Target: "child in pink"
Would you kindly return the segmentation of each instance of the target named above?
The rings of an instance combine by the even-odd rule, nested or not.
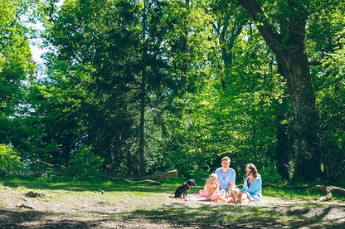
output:
[[[226,195],[225,190],[219,191],[220,187],[219,180],[218,182],[217,175],[214,173],[212,173],[206,181],[206,183],[204,187],[205,194],[206,196],[206,200],[209,200],[214,201],[219,200],[225,203],[229,202],[228,201],[226,197]]]

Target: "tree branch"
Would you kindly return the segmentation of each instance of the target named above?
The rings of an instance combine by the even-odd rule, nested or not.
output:
[[[260,4],[257,0],[238,0],[239,4],[243,6],[247,11],[250,15],[254,21],[261,34],[267,43],[274,53],[278,54],[277,55],[282,53],[278,48],[281,44],[282,36],[278,33],[274,27],[270,22],[268,17],[264,12],[264,10]]]

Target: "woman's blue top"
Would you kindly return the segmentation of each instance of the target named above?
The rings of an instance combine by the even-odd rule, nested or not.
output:
[[[260,201],[262,197],[262,182],[261,177],[256,177],[248,186],[248,177],[244,180],[243,189],[240,190],[240,192],[247,192],[251,201]]]

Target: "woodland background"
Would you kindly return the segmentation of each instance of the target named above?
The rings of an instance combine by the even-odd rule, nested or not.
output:
[[[200,177],[205,178],[218,167],[223,156],[229,156],[239,177],[243,177],[245,163],[255,163],[265,182],[291,181],[344,181],[345,143],[345,72],[345,3],[339,0],[277,0],[65,0],[61,6],[57,0],[0,0],[0,170],[2,174],[66,175],[82,177],[104,174],[138,176],[176,169],[183,178]],[[35,41],[46,51],[41,65],[33,61],[29,44]]]

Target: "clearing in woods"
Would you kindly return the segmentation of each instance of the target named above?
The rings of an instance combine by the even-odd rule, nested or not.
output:
[[[103,181],[92,182],[88,181],[57,182],[41,181],[31,179],[27,180],[9,179],[2,181],[0,188],[1,193],[0,206],[0,228],[141,228],[273,228],[345,228],[345,203],[343,199],[337,199],[325,202],[317,202],[314,197],[281,197],[264,195],[263,202],[246,205],[227,204],[201,201],[188,201],[167,197],[175,192],[176,184],[149,185],[145,184],[129,184],[125,182]],[[203,187],[198,185],[190,190],[189,195],[196,193]],[[36,197],[29,197],[25,195],[31,191],[40,195]]]

